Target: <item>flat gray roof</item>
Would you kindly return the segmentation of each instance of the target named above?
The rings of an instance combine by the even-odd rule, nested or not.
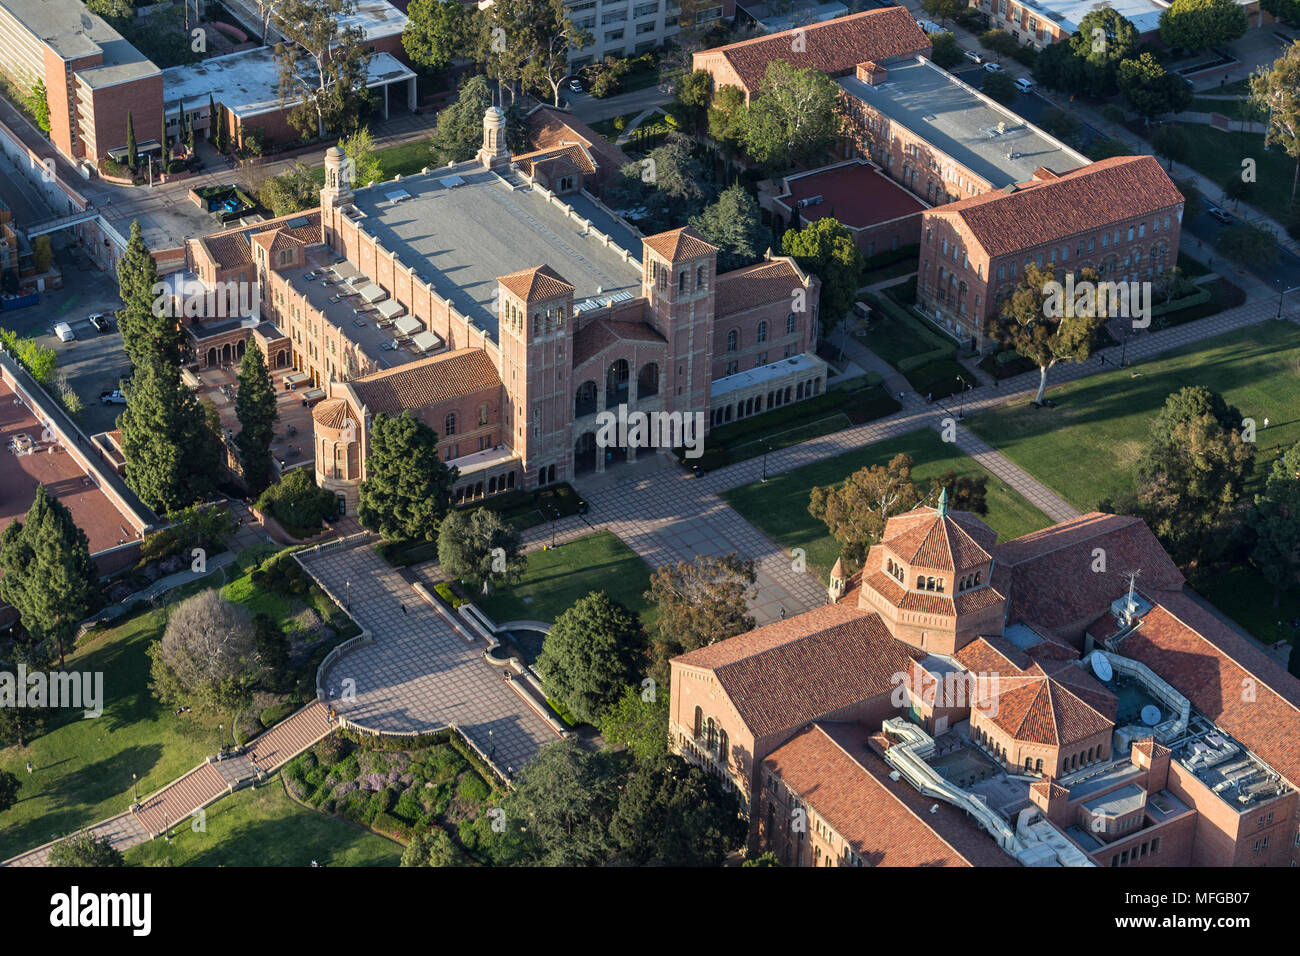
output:
[[[1143,807],[1146,801],[1146,792],[1134,783],[1125,786],[1083,803],[1083,809],[1108,816],[1120,816]]]
[[[584,224],[529,185],[517,186],[481,166],[464,164],[355,190],[355,206],[363,215],[357,224],[431,284],[438,294],[496,339],[498,277],[545,264],[575,287],[574,302],[596,295],[628,290],[639,293],[641,274],[639,259],[629,264],[618,247],[609,248],[594,235],[584,235]],[[585,209],[581,217],[591,219],[593,228],[603,232],[614,223],[598,220]],[[395,202],[389,195],[400,193],[409,197]]]
[[[371,41],[393,35],[400,35],[405,29],[408,23],[408,17],[387,0],[358,0],[351,14],[338,18],[340,29],[352,26],[359,26],[364,31],[366,40]]]
[[[159,69],[102,18],[90,12],[80,0],[0,0],[0,5],[32,34],[44,42],[61,57],[66,60],[102,53],[104,65],[77,70],[77,74],[93,88],[101,87],[159,73]]]
[[[1090,160],[1031,125],[1025,119],[983,96],[978,91],[921,57],[913,61],[889,66],[885,83],[873,87],[851,76],[836,80],[846,92],[917,135],[997,188],[1030,180],[1037,168],[1045,166],[1059,173],[1089,164]]]
[[[244,119],[281,109],[279,68],[276,64],[272,47],[262,47],[212,58],[192,64],[178,66],[162,71],[164,103],[170,106],[180,102],[206,101],[209,95],[239,118]],[[393,56],[383,52],[372,54],[367,64],[367,86],[372,87],[416,75]]]

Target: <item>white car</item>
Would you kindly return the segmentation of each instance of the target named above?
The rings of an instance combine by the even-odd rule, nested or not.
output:
[[[102,404],[115,404],[124,405],[128,402],[120,389],[101,392],[100,400]]]
[[[1034,88],[1033,82],[1029,79],[1021,77],[1015,81],[1015,85],[1018,90],[1023,93],[1031,93]]]
[[[964,50],[963,53],[966,58],[977,64],[981,64],[985,61],[979,52],[972,50]]]
[[[70,325],[65,322],[60,322],[54,326],[53,331],[57,338],[63,342],[69,342],[75,340],[76,337]]]
[[[994,73],[1003,72],[1003,68],[1000,64],[992,62],[984,63],[984,68],[987,72]]]

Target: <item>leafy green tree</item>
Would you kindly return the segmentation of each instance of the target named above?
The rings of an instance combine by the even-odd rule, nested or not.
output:
[[[18,778],[8,771],[0,770],[0,813],[8,810],[16,803],[20,785]]]
[[[214,491],[221,467],[220,445],[208,426],[203,408],[181,379],[178,367],[150,357],[137,365],[133,382],[126,389],[127,406],[118,419],[128,485],[146,505],[160,513],[181,509],[205,498]]]
[[[1168,160],[1170,173],[1172,173],[1175,162],[1183,161],[1189,153],[1189,143],[1186,135],[1182,128],[1175,125],[1166,124],[1157,128],[1152,135],[1152,143],[1154,151]],[[1186,218],[1186,209],[1183,216]]]
[[[595,591],[582,598],[560,615],[545,639],[535,667],[549,695],[564,704],[580,721],[593,723],[617,700],[627,685],[636,683],[644,646],[644,639],[638,620],[626,607],[603,591]]]
[[[798,69],[779,59],[769,65],[757,92],[742,121],[744,149],[753,159],[770,171],[782,171],[798,164],[822,159],[842,134],[839,88],[826,74],[814,69]]]
[[[767,851],[762,854],[751,859],[747,859],[741,864],[742,868],[749,867],[780,867],[779,860],[774,851]]]
[[[931,37],[932,44],[931,59],[935,64],[945,69],[949,69],[963,62],[964,54],[954,35],[946,32]],[[950,2],[950,0],[941,0],[941,2]]]
[[[49,851],[47,865],[58,867],[124,867],[125,863],[122,853],[112,846],[111,838],[107,835],[95,837],[91,831],[83,830],[54,845]]]
[[[864,561],[871,546],[878,542],[889,518],[912,509],[920,502],[920,492],[912,481],[913,460],[910,455],[898,454],[884,466],[878,464],[865,467],[852,474],[841,484],[814,487],[811,492],[808,510],[813,517],[824,522],[832,535],[841,546],[841,557],[851,570],[856,570]]]
[[[284,216],[319,205],[320,186],[313,177],[311,168],[301,161],[296,161],[292,169],[278,176],[267,179],[262,185],[258,193],[259,202],[276,217]]]
[[[1279,607],[1282,594],[1294,590],[1300,583],[1300,442],[1274,462],[1263,493],[1255,498],[1256,507],[1250,522],[1258,540],[1251,558],[1255,566],[1274,587],[1273,609]]]
[[[1074,114],[1054,106],[1044,111],[1038,122],[1039,126],[1060,140],[1068,142],[1073,140],[1080,130],[1080,122]]]
[[[522,536],[516,528],[502,520],[498,512],[485,506],[471,509],[453,509],[443,519],[438,534],[438,553],[441,570],[449,577],[464,581],[485,592],[517,582],[522,575],[524,563],[521,553]]]
[[[1116,90],[1116,75],[1120,64],[1136,55],[1140,37],[1135,26],[1111,7],[1101,6],[1088,12],[1079,22],[1079,29],[1068,41],[1070,51],[1083,65],[1082,77],[1087,91],[1097,98],[1112,95]],[[1085,92],[1082,88],[1066,87],[1072,91]]]
[[[26,97],[25,102],[28,111],[34,118],[38,127],[48,136],[51,130],[48,94],[43,79],[37,78]]]
[[[361,483],[358,516],[362,525],[378,532],[386,539],[431,540],[449,509],[457,472],[440,460],[437,450],[438,436],[431,428],[414,418],[408,409],[396,418],[378,412],[373,421],[370,432],[370,453],[367,460],[367,478]]]
[[[123,307],[117,315],[124,348],[132,364],[138,368],[155,359],[178,369],[186,356],[185,335],[166,295],[166,285],[159,282],[156,262],[144,243],[138,219],[133,220],[127,245],[116,267]]]
[[[1266,12],[1279,19],[1292,23],[1300,21],[1300,0],[1261,0],[1260,7]]]
[[[1084,303],[1065,304],[1053,299],[1052,284],[1057,283],[1054,269],[1031,264],[1026,267],[1023,280],[1001,304],[996,329],[998,340],[1040,367],[1040,383],[1034,402],[1042,404],[1049,370],[1060,361],[1083,362],[1091,356],[1092,341],[1097,328],[1106,318],[1094,302],[1091,308]],[[1078,273],[1078,282],[1097,282],[1099,277],[1093,270],[1085,269]]]
[[[283,0],[277,8],[276,28],[284,39],[273,47],[273,55],[279,74],[280,105],[286,109],[289,123],[305,137],[323,137],[327,129],[351,129],[370,99],[365,84],[369,56],[363,27],[350,21],[356,10],[356,0]]]
[[[75,523],[68,508],[47,492],[44,485],[38,485],[33,501],[23,520],[10,523],[0,535],[0,566],[5,570],[0,582],[0,597],[17,610],[23,627],[34,640],[47,643],[56,648],[60,666],[64,667],[65,645],[73,639],[80,621],[89,614],[98,591],[98,573],[90,556],[86,535]]]
[[[36,236],[31,242],[33,266],[38,274],[48,272],[53,262],[53,250],[49,235]]]
[[[1073,94],[1078,94],[1091,92],[1092,75],[1086,60],[1076,55],[1068,42],[1060,42],[1047,45],[1037,55],[1033,68],[1033,75],[1038,84],[1052,89]]]
[[[832,217],[828,216],[817,220],[801,230],[789,229],[782,238],[783,254],[794,257],[801,266],[814,272],[822,281],[819,306],[823,336],[829,334],[845,316],[853,305],[865,265],[865,260],[847,228]]]
[[[402,35],[403,48],[412,61],[433,71],[441,71],[447,68],[455,58],[466,56],[471,27],[470,14],[464,5],[443,0],[412,0],[407,9],[408,24]]]
[[[938,21],[941,25],[956,18],[958,14],[966,5],[964,0],[922,0],[921,7],[924,12]]]
[[[1188,52],[1195,52],[1238,39],[1245,34],[1248,24],[1245,9],[1232,0],[1173,0],[1172,4],[1161,13],[1159,28],[1162,41],[1170,47]]]
[[[761,213],[758,205],[745,188],[737,182],[722,192],[715,201],[690,220],[690,226],[709,242],[719,247],[717,271],[721,273],[737,269],[755,262],[762,256],[766,232],[761,221]]]
[[[353,180],[358,186],[367,185],[373,182],[382,182],[386,179],[383,167],[375,155],[377,148],[368,127],[362,127],[340,141],[340,145],[355,171]]]
[[[1268,115],[1264,146],[1278,145],[1296,162],[1290,196],[1294,202],[1300,182],[1300,44],[1293,44],[1288,47],[1284,56],[1274,61],[1271,69],[1261,69],[1250,78],[1251,101]]]
[[[28,741],[40,736],[46,728],[41,709],[35,708],[2,707],[0,711],[0,748],[15,744],[21,748],[26,746]],[[52,661],[45,661],[45,655],[38,655],[34,660],[37,666],[28,665],[29,669],[39,669]]]
[[[238,374],[235,410],[241,429],[235,440],[245,483],[253,494],[259,494],[270,484],[272,473],[271,445],[274,435],[274,424],[278,417],[275,390],[261,350],[256,341],[250,338]]]
[[[1118,139],[1102,138],[1091,141],[1085,151],[1087,156],[1094,162],[1113,157],[1133,155],[1133,149],[1126,143]]]
[[[1168,73],[1156,58],[1148,51],[1133,59],[1126,60],[1119,64],[1116,73],[1116,81],[1121,95],[1128,106],[1148,123],[1161,115],[1186,109],[1192,98],[1191,87],[1179,76]]]
[[[475,75],[463,81],[455,101],[439,113],[430,146],[435,166],[439,167],[463,161],[473,157],[482,143],[484,114],[493,102],[493,95],[487,76]]]
[[[983,93],[992,99],[1005,105],[1013,103],[1018,95],[1018,91],[1010,74],[1003,72],[985,74],[980,88]]]
[[[8,329],[0,329],[0,344],[38,383],[48,386],[57,381],[57,354],[54,349],[43,345],[36,339],[20,337],[16,332]]]
[[[988,514],[987,499],[987,475],[958,475],[953,469],[949,469],[942,475],[931,483],[931,489],[927,497],[927,504],[938,500],[940,490],[946,491],[948,506],[951,510],[966,511],[983,516]]]
[[[618,779],[610,756],[603,752],[589,752],[573,739],[548,743],[515,776],[512,786],[502,803],[507,829],[500,839],[508,845],[499,855],[519,865],[564,866],[592,866],[607,862],[611,851],[607,829],[617,803]]]
[[[414,836],[403,852],[400,865],[404,867],[454,867],[467,865],[467,859],[464,853],[446,831],[440,828],[434,828],[418,834]],[[459,6],[459,4],[444,4],[448,6]],[[434,0],[440,4],[444,0]]]
[[[700,126],[704,121],[713,99],[713,82],[711,74],[704,70],[694,70],[681,77],[676,84],[675,97],[680,109],[688,118],[694,127]]]
[[[757,583],[756,566],[752,560],[742,560],[734,552],[722,556],[700,555],[693,561],[660,566],[650,576],[650,587],[645,596],[659,611],[654,657],[661,670],[658,679],[666,677],[667,663],[673,656],[707,646],[753,629],[755,624],[747,603]]]
[[[993,51],[999,58],[1005,56],[1013,56],[1019,48],[1020,44],[1008,31],[1000,29],[992,29],[984,32],[978,37],[981,47]]]
[[[610,839],[622,860],[638,865],[653,864],[680,867],[719,867],[727,854],[743,845],[748,829],[735,794],[724,789],[720,779],[676,755],[667,755],[633,774],[623,789],[609,827]]]
[[[195,700],[213,709],[237,709],[248,702],[251,690],[261,669],[252,617],[245,609],[224,599],[216,589],[209,589],[194,595],[172,608],[162,639],[150,646],[152,687],[159,699],[169,704]]]
[[[1243,265],[1254,263],[1265,264],[1273,262],[1277,257],[1276,233],[1268,226],[1251,223],[1240,223],[1224,229],[1219,234],[1216,241],[1218,250],[1229,259]]]
[[[1189,386],[1170,396],[1151,424],[1149,441],[1138,459],[1136,484],[1139,513],[1179,563],[1191,564],[1206,556],[1207,547],[1236,507],[1254,467],[1254,445],[1243,440],[1243,415],[1216,393],[1203,386]]]
[[[668,695],[650,687],[643,688],[629,685],[622,696],[601,716],[599,725],[602,736],[610,746],[625,746],[638,763],[651,762],[667,753],[668,732]]]
[[[714,92],[708,110],[707,119],[709,136],[721,146],[725,152],[735,153],[742,148],[744,132],[743,121],[746,109],[744,93],[740,88],[730,85],[721,85]]]
[[[290,643],[288,637],[274,619],[263,613],[256,613],[252,620],[255,653],[266,677],[266,685],[273,693],[287,689],[292,672]]]
[[[1254,191],[1255,183],[1244,180],[1239,171],[1233,171],[1224,181],[1222,187],[1225,199],[1233,202],[1239,209],[1240,201],[1249,200]]]

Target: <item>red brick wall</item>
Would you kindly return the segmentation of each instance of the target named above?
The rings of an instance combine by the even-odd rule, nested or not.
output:
[[[1292,792],[1273,802],[1240,813],[1206,787],[1180,763],[1173,761],[1170,766],[1168,791],[1198,811],[1191,865],[1202,866],[1287,866],[1292,858],[1294,847],[1297,794]],[[1269,841],[1266,849],[1261,844],[1266,836]]]
[[[137,143],[158,138],[163,99],[161,74],[91,91],[94,145],[94,162],[107,156],[109,151],[126,145],[128,112],[132,115]]]

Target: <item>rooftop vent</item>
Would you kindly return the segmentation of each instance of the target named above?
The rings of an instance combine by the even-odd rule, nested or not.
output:
[[[288,228],[293,229],[304,227],[309,225],[310,220],[306,217],[297,217],[288,221],[286,225]]]
[[[391,203],[396,204],[411,198],[410,194],[403,190],[399,189],[386,193],[386,197]]]

